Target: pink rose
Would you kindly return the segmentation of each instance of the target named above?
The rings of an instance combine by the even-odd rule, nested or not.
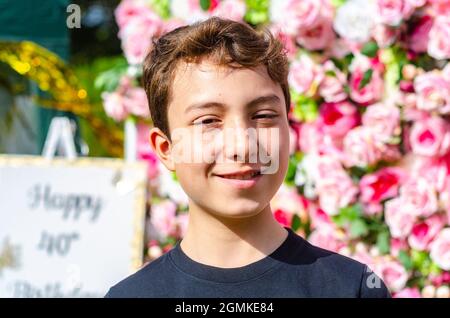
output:
[[[142,123],[137,125],[137,159],[144,160],[147,164],[148,178],[151,180],[158,176],[159,171],[158,166],[158,160],[159,160],[157,156],[153,150],[150,145],[149,138],[149,131],[150,129],[148,125]]]
[[[336,161],[334,157],[325,155],[323,156],[317,156],[316,165],[310,172],[313,176],[319,196],[319,205],[328,215],[334,215],[338,213],[339,209],[347,206],[354,201],[358,192],[358,188],[354,185],[352,180],[340,163]]]
[[[393,295],[393,298],[421,298],[421,294],[418,288],[416,287],[412,287],[414,288],[405,288],[401,290]]]
[[[151,47],[152,43],[152,38],[159,35],[163,29],[163,24],[161,19],[154,13],[150,11],[148,15],[131,20],[119,31],[119,37],[122,41],[122,48],[129,64],[133,65],[142,63],[144,59]]]
[[[314,95],[323,77],[323,72],[319,66],[307,55],[303,54],[299,59],[294,61],[291,65],[289,74],[288,79],[289,83],[298,93],[303,94],[310,96]]]
[[[365,105],[372,103],[380,99],[383,93],[383,81],[379,69],[374,67],[369,59],[360,55],[355,57],[350,66],[351,74],[349,83],[350,89],[350,97],[356,102]],[[363,83],[363,79],[371,72],[370,78],[367,83]]]
[[[318,125],[322,126],[324,133],[328,134],[335,137],[340,137],[344,136],[347,132],[358,124],[359,120],[359,114],[355,106],[348,102],[341,102],[337,103],[323,103],[320,107],[320,116],[318,119]]]
[[[381,169],[375,173],[365,175],[361,180],[359,186],[360,187],[361,199],[365,206],[365,212],[369,214],[376,214],[382,212],[381,201],[394,197],[398,194],[399,187],[404,177],[404,173],[400,168],[389,167]]]
[[[394,43],[396,39],[398,34],[398,30],[396,28],[388,26],[384,24],[376,24],[372,30],[372,36],[375,40],[378,46],[382,48],[384,48],[388,47]]]
[[[377,103],[372,105],[368,106],[365,112],[362,117],[362,121],[363,125],[370,127],[379,138],[387,143],[391,137],[395,136],[400,134],[400,112],[398,107],[393,105]]]
[[[410,247],[409,247],[406,239],[395,238],[391,238],[390,241],[390,255],[395,256],[393,257],[398,257],[399,253],[401,250],[406,251],[404,250],[409,250]]]
[[[175,234],[176,230],[176,212],[177,206],[173,201],[169,200],[165,200],[158,203],[152,204],[151,209],[151,223],[154,227],[158,234],[164,238],[165,237]]]
[[[363,167],[375,164],[377,162],[382,158],[382,149],[383,145],[380,140],[377,139],[373,130],[365,126],[358,126],[349,131],[347,135],[344,137],[343,144],[343,150],[346,157],[346,166],[361,166]]]
[[[408,238],[408,242],[411,247],[416,250],[422,251],[428,249],[430,243],[434,238],[441,230],[444,226],[446,221],[442,215],[432,215],[432,216],[419,223],[415,224],[412,229],[411,233]]]
[[[416,53],[420,53],[427,52],[427,50],[429,39],[429,33],[433,24],[433,19],[430,15],[422,16],[415,26],[413,28],[409,36],[408,43],[408,47]]]
[[[270,202],[271,207],[274,211],[279,210],[283,211],[287,213],[292,216],[295,214],[299,216],[302,221],[306,221],[308,216],[306,206],[307,205],[306,200],[299,194],[295,188],[289,188],[283,184],[279,189]]]
[[[126,93],[125,106],[130,113],[140,117],[149,118],[150,114],[147,97],[145,92],[143,88],[139,87],[133,87],[128,89]]]
[[[445,228],[439,233],[435,239],[431,244],[430,253],[431,259],[441,268],[445,270],[450,270],[450,228]]]
[[[293,214],[287,212],[281,209],[277,209],[273,212],[275,220],[283,226],[286,227],[291,227]]]
[[[124,97],[118,92],[113,92],[111,93],[107,92],[103,92],[101,96],[102,97],[104,109],[107,115],[112,118],[116,121],[122,121],[129,115],[128,111],[125,106]]]
[[[302,152],[307,153],[317,153],[319,149],[321,144],[323,144],[324,140],[324,134],[322,129],[319,125],[317,120],[313,122],[308,122],[302,123],[300,128],[299,135],[299,147]]]
[[[287,34],[282,31],[280,27],[276,24],[272,24],[269,28],[272,33],[283,45],[286,54],[289,59],[289,60],[293,60],[295,57],[296,52],[297,54],[297,49],[296,44],[292,36]]]
[[[246,6],[244,2],[240,0],[223,0],[225,1],[220,1],[218,5],[213,12],[212,15],[221,17],[222,18],[228,19],[236,21],[242,21],[244,16],[246,12]]]
[[[450,81],[446,80],[443,73],[436,71],[427,72],[416,77],[414,81],[414,88],[417,95],[417,108],[421,110],[430,111],[437,111],[442,114],[446,114],[450,113]]]
[[[322,1],[312,0],[287,0],[283,7],[284,17],[279,23],[283,28],[283,30],[289,34],[294,35],[301,29],[311,28],[318,20],[320,16]]]
[[[325,62],[323,69],[324,76],[319,88],[319,92],[326,102],[333,103],[344,101],[347,97],[347,94],[344,89],[344,85],[346,85],[346,76],[334,65],[332,61],[329,60]]]
[[[416,154],[426,156],[436,156],[445,155],[450,150],[450,124],[440,117],[430,117],[430,118],[420,121],[415,122],[411,130],[410,141],[412,151]]]
[[[322,50],[331,45],[335,38],[335,34],[333,29],[332,18],[321,17],[313,26],[306,28],[300,30],[296,39],[299,44],[305,48],[309,50]]]
[[[443,15],[436,18],[432,27],[429,33],[428,54],[436,59],[450,59],[450,41],[448,40],[450,37],[450,18],[447,14],[446,16]]]
[[[346,245],[343,234],[339,233],[338,230],[333,227],[329,226],[323,226],[316,229],[312,232],[308,238],[308,241],[312,244],[319,247],[330,251],[337,252]]]
[[[409,235],[411,231],[416,220],[416,216],[410,212],[408,207],[405,202],[403,198],[397,197],[386,202],[385,207],[385,223],[389,226],[390,232],[392,237],[397,238],[404,238]]]
[[[402,290],[405,286],[407,282],[409,277],[408,273],[402,265],[398,262],[394,260],[385,260],[376,265],[378,267],[376,271],[385,283],[390,290],[395,292]]]
[[[439,16],[448,16],[450,13],[450,1],[448,0],[428,0],[428,2],[431,6],[432,11],[434,15]]]
[[[411,15],[414,10],[409,1],[403,0],[376,0],[377,8],[377,15],[379,19],[379,22],[389,25],[394,26],[398,26],[403,19],[407,19]]]
[[[134,20],[139,19],[145,18],[154,14],[148,5],[141,1],[127,0],[122,0],[115,10],[115,15],[116,21],[120,29],[126,26],[129,22]]]
[[[438,209],[437,193],[435,187],[426,179],[422,177],[418,176],[416,177],[412,177],[404,183],[400,189],[400,195],[410,214],[417,216],[427,217],[435,213]]]

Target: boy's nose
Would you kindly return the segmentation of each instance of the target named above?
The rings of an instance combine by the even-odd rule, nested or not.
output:
[[[227,159],[229,160],[248,163],[250,156],[250,151],[256,147],[256,139],[254,133],[252,133],[251,128],[245,121],[241,120],[235,120],[233,124],[228,127],[225,131],[224,141],[225,153]]]

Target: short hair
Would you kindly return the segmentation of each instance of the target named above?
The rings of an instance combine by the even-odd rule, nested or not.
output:
[[[275,38],[267,28],[256,30],[247,24],[217,17],[212,17],[206,20],[177,28],[165,34],[153,42],[152,48],[144,60],[142,81],[147,97],[151,116],[154,126],[159,128],[170,139],[170,133],[167,113],[171,97],[171,88],[178,62],[182,61],[199,63],[205,57],[209,58],[218,65],[233,68],[250,68],[265,65],[269,76],[275,82],[280,84],[285,98],[287,114],[290,108],[290,97],[288,81],[289,64],[285,49],[280,41]]]

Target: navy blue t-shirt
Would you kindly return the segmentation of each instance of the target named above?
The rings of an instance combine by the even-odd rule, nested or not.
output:
[[[384,283],[365,265],[346,257],[317,247],[312,245],[294,232],[288,228],[289,234],[285,241],[271,254],[260,260],[245,266],[236,268],[220,268],[199,263],[189,258],[181,249],[179,243],[171,250],[111,288],[105,297],[110,298],[140,298],[145,297],[190,298],[261,298],[296,297],[357,297],[380,298],[391,297]]]

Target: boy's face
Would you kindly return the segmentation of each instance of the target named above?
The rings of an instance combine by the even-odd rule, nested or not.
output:
[[[289,132],[284,95],[280,85],[272,81],[264,65],[251,69],[246,68],[232,69],[228,67],[218,66],[207,59],[198,64],[182,62],[178,65],[172,86],[172,94],[168,109],[168,119],[171,136],[171,143],[157,127],[151,130],[151,142],[159,157],[167,168],[175,171],[180,184],[190,199],[190,204],[194,204],[203,210],[222,217],[237,218],[252,216],[258,213],[267,206],[283,181],[287,170],[289,151]]]

